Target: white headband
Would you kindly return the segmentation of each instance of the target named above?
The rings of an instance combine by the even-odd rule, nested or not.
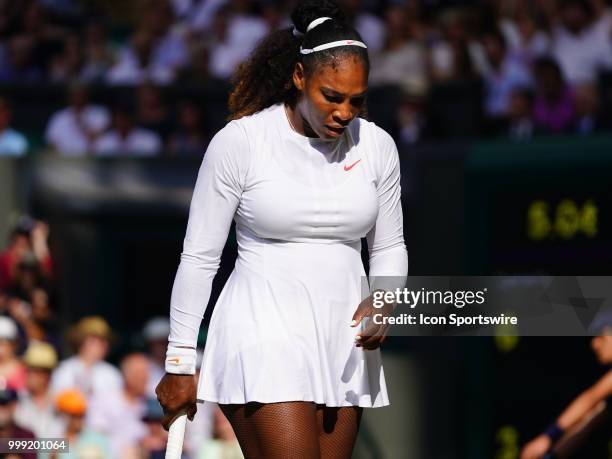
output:
[[[367,48],[366,44],[360,41],[352,40],[339,40],[341,41],[336,41],[320,45],[315,47],[311,49],[304,49],[300,46],[300,52],[305,55],[324,50],[336,47],[345,46],[357,46],[368,49]]]
[[[306,33],[310,32],[313,29],[324,22],[333,18],[329,17],[321,17],[312,21],[308,26],[306,30]]]
[[[310,32],[313,29],[324,22],[333,19],[330,17],[322,17],[315,19],[308,25],[306,29],[306,33]],[[294,26],[293,29],[293,35],[297,37],[301,37],[305,35],[305,34],[301,32]]]

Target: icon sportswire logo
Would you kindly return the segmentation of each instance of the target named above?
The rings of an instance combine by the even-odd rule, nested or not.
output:
[[[362,160],[360,159],[349,165],[350,166],[344,165],[344,169],[345,171],[349,171]]]

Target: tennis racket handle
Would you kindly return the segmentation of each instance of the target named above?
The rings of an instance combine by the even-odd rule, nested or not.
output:
[[[166,450],[165,459],[181,459],[183,446],[187,415],[183,413],[174,420],[170,426],[169,431]]]

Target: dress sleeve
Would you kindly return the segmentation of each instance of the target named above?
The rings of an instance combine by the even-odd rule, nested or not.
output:
[[[171,294],[169,344],[177,346],[196,347],[199,328],[210,297],[213,279],[219,267],[221,254],[228,236],[229,230],[241,197],[248,145],[244,131],[236,122],[231,122],[217,133],[209,145],[200,168],[191,203],[187,228],[180,262]]]
[[[377,141],[378,149],[375,153],[377,160],[377,179],[376,183],[379,209],[377,218],[374,226],[366,235],[369,252],[369,278],[371,291],[380,288],[391,290],[404,287],[408,271],[408,256],[404,240],[403,229],[403,216],[401,204],[400,169],[398,150],[391,136],[381,129],[378,129]]]

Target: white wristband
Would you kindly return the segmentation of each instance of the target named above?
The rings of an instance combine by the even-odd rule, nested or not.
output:
[[[179,347],[169,344],[167,350],[165,364],[165,369],[166,373],[177,374],[195,374],[196,368],[196,358],[197,354],[195,349],[189,348]]]

